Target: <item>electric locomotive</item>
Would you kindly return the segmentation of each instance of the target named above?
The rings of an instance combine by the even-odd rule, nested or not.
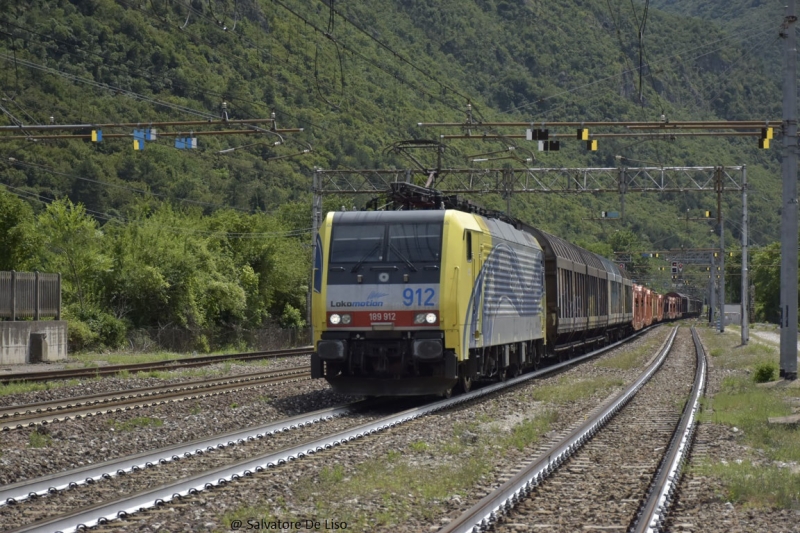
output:
[[[312,356],[312,377],[324,377],[336,391],[358,395],[390,395],[449,394],[458,383],[462,390],[469,390],[474,379],[502,379],[534,364],[545,350],[544,254],[535,237],[503,221],[453,209],[408,211],[329,212],[317,236],[312,301],[315,352]]]

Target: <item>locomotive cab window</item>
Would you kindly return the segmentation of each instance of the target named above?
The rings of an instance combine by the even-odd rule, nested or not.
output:
[[[442,240],[442,224],[430,223],[409,223],[407,224],[374,224],[370,225],[340,224],[334,227],[330,247],[330,263],[365,263],[369,264],[390,262],[411,264],[418,263],[440,263]]]
[[[368,226],[364,225],[351,225],[343,224],[335,227],[333,233],[331,244],[330,263],[350,263],[358,261],[367,263],[382,262],[385,256],[383,250],[385,227],[381,225]]]
[[[414,224],[394,224],[388,226],[388,244],[387,257],[389,262],[408,261],[412,263],[423,262],[439,262],[440,258],[442,233],[442,225],[434,223],[418,223]]]

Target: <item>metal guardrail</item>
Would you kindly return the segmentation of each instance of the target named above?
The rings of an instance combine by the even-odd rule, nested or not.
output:
[[[0,318],[15,320],[29,318],[36,320],[43,318],[54,318],[59,321],[61,317],[61,274],[32,272],[0,271]]]

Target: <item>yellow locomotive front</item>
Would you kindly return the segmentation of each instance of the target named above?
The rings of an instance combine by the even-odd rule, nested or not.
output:
[[[326,378],[335,390],[348,394],[387,395],[448,394],[458,382],[467,391],[473,380],[500,379],[535,364],[544,350],[543,253],[534,237],[503,222],[457,210],[408,211],[329,212],[317,238],[312,305],[315,352],[312,358],[312,377]]]
[[[456,380],[457,360],[454,351],[446,350],[441,310],[442,245],[446,211],[385,212],[329,212],[320,233],[315,261],[315,276],[312,300],[314,338],[316,349],[312,365],[314,377],[325,377],[336,390],[349,394],[392,395],[440,393],[452,387]]]

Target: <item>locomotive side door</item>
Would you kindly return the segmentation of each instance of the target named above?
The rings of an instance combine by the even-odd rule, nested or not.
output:
[[[472,287],[472,318],[473,327],[472,338],[469,344],[473,347],[482,347],[483,305],[483,291],[484,287],[483,278],[481,270],[483,265],[483,251],[482,234],[477,231],[467,230],[466,234],[467,244],[467,261],[470,266]]]

